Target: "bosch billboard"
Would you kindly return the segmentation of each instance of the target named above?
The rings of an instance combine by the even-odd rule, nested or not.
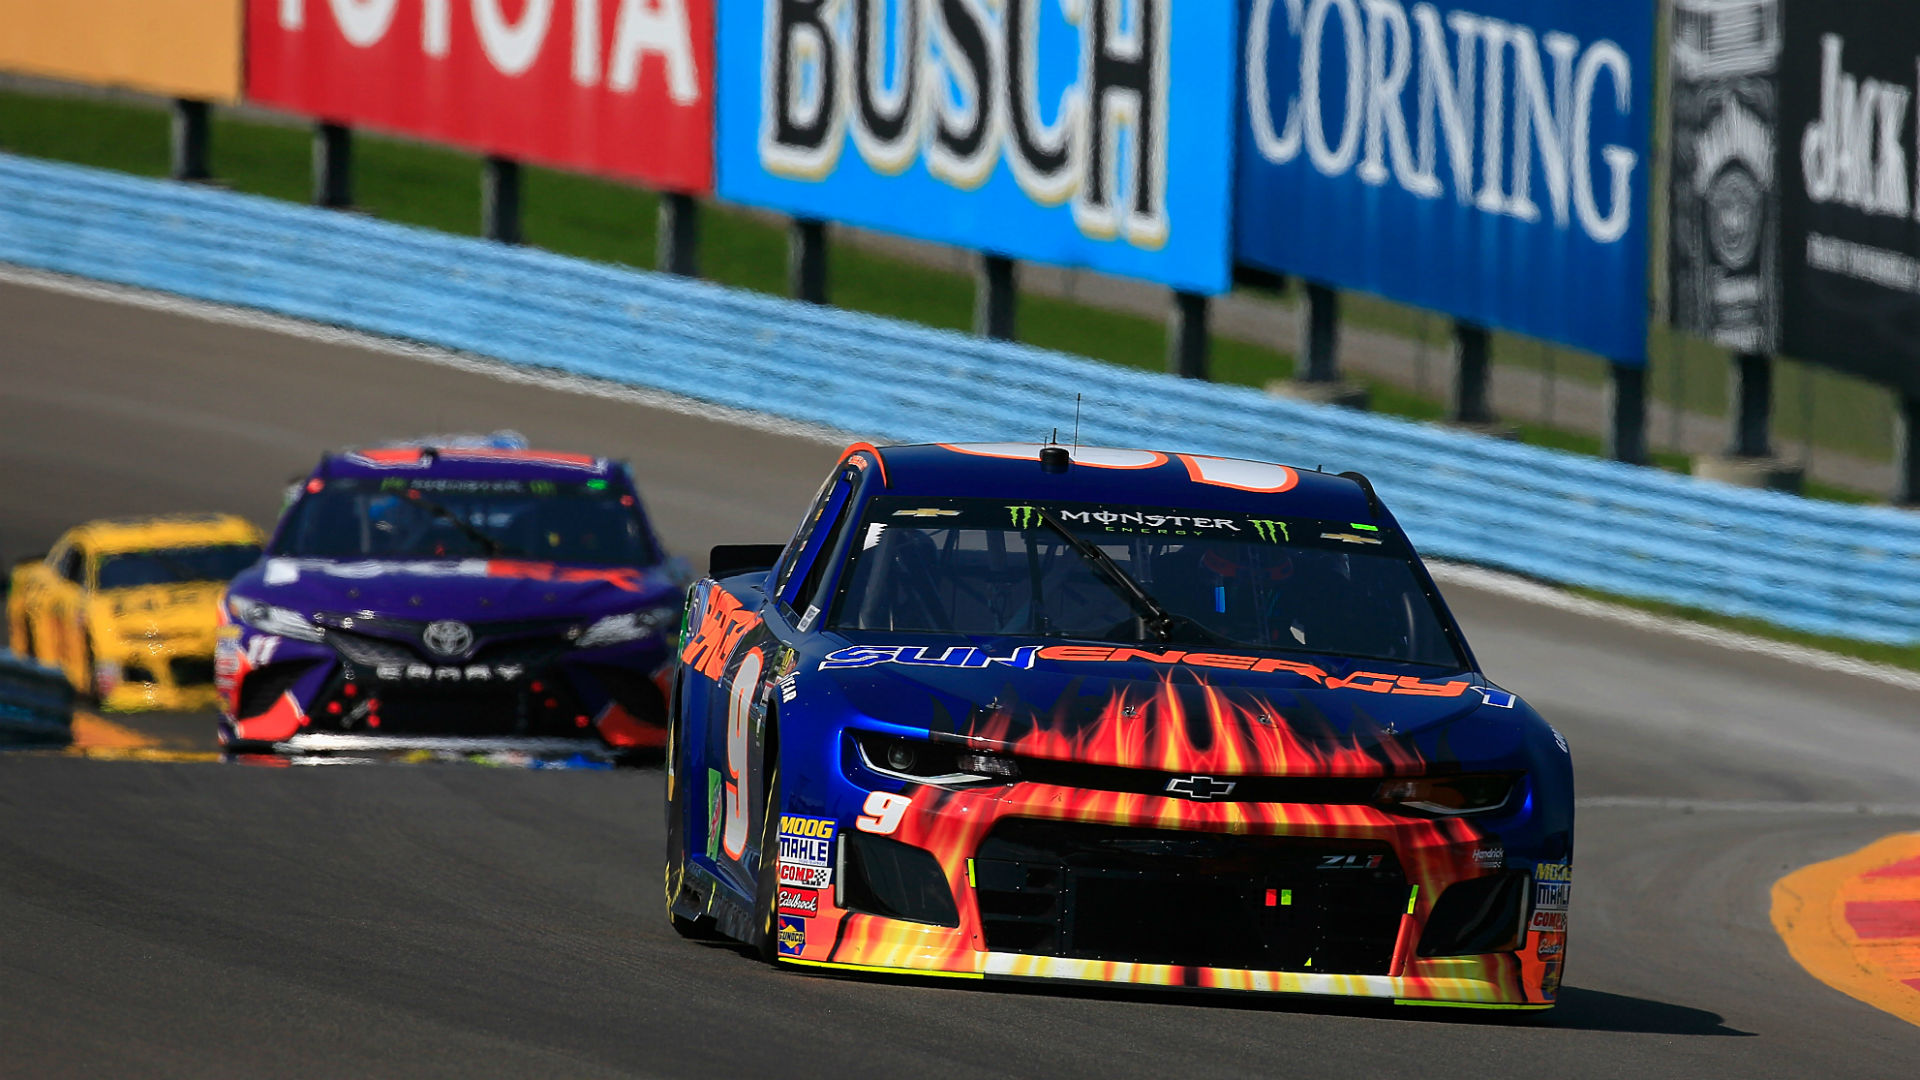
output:
[[[806,217],[837,221],[1040,262],[1089,267],[1210,294],[1228,285],[1234,41],[1234,4],[1131,0],[720,0],[719,190],[722,197]]]
[[[701,194],[712,190],[714,0],[248,0],[248,98],[344,124],[392,130],[508,157],[615,176],[670,190]]]
[[[1545,0],[1472,0],[1468,6],[1396,0],[1242,0],[1244,48],[1235,234],[1237,258],[1244,263],[1444,311],[1466,320],[1588,349],[1618,362],[1644,361],[1647,300],[1647,201],[1651,146],[1654,4]]]

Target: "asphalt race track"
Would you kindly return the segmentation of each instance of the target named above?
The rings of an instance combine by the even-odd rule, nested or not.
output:
[[[661,914],[662,779],[657,770],[550,772],[443,765],[296,769],[92,760],[53,753],[0,753],[0,1076],[1087,1076],[1110,1080],[1225,1075],[1415,1077],[1912,1077],[1920,1074],[1920,1030],[1825,987],[1795,966],[1768,921],[1768,889],[1782,873],[1920,825],[1920,694],[1457,588],[1448,591],[1489,673],[1537,703],[1573,744],[1582,800],[1570,958],[1561,1006],[1537,1024],[1490,1023],[1485,1015],[1273,1000],[924,985],[775,971],[730,949],[681,941]],[[225,509],[270,522],[284,484],[328,445],[434,431],[518,428],[538,444],[630,457],[668,544],[698,561],[712,542],[783,540],[837,452],[824,443],[373,352],[16,285],[0,285],[0,558],[41,551],[64,526],[98,515]],[[209,746],[209,718],[120,719],[171,745]]]

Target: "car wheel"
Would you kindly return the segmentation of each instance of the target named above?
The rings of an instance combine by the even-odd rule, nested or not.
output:
[[[98,689],[96,673],[96,657],[91,645],[91,639],[83,627],[82,632],[83,685],[80,689],[81,695],[97,707],[101,705],[101,697]]]
[[[685,826],[686,792],[690,776],[687,761],[683,754],[685,735],[676,709],[668,712],[668,741],[665,750],[665,764],[671,778],[667,786],[666,811],[667,856],[664,866],[664,887],[667,913],[673,929],[679,936],[694,940],[713,940],[721,936],[715,931],[711,918],[704,916],[684,917],[674,909],[684,890],[684,876],[690,859],[688,831]]]
[[[751,943],[760,958],[770,963],[778,960],[777,912],[778,892],[778,823],[782,792],[779,764],[776,755],[769,784],[759,846],[759,872],[757,876],[755,907],[755,940]]]

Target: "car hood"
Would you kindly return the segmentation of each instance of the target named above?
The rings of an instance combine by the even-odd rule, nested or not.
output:
[[[408,620],[454,619],[474,623],[536,619],[592,618],[615,613],[678,603],[678,585],[666,571],[619,567],[577,567],[518,560],[379,560],[347,561],[271,558],[234,579],[232,593],[308,614],[316,612],[355,612]]]
[[[1282,775],[1402,775],[1470,762],[1492,763],[1519,753],[1522,736],[1513,708],[1490,708],[1475,676],[1391,663],[1290,654],[1265,672],[1218,665],[1256,663],[1264,657],[1164,648],[1115,651],[1107,646],[1016,645],[940,646],[908,654],[906,660],[940,659],[945,663],[904,662],[898,657],[864,666],[835,666],[837,657],[863,662],[858,646],[830,653],[815,670],[832,681],[852,709],[873,718],[963,738],[977,747],[1028,756],[1164,770]]]
[[[216,625],[218,599],[225,584],[216,582],[187,582],[106,591],[95,595],[90,606],[95,623],[112,625],[127,634],[179,632],[200,629],[211,632]]]

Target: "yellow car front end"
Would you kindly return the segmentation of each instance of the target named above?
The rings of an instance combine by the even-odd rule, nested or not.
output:
[[[213,659],[216,630],[215,612],[224,584],[189,583],[113,590],[92,596],[88,621],[92,629],[93,685],[102,709],[192,711],[214,708]]]
[[[62,669],[79,693],[93,696],[102,709],[198,711],[214,707],[213,662],[220,599],[228,580],[259,557],[263,537],[253,524],[232,515],[197,515],[94,521],[61,535],[46,556],[15,565],[6,605],[12,651]]]

